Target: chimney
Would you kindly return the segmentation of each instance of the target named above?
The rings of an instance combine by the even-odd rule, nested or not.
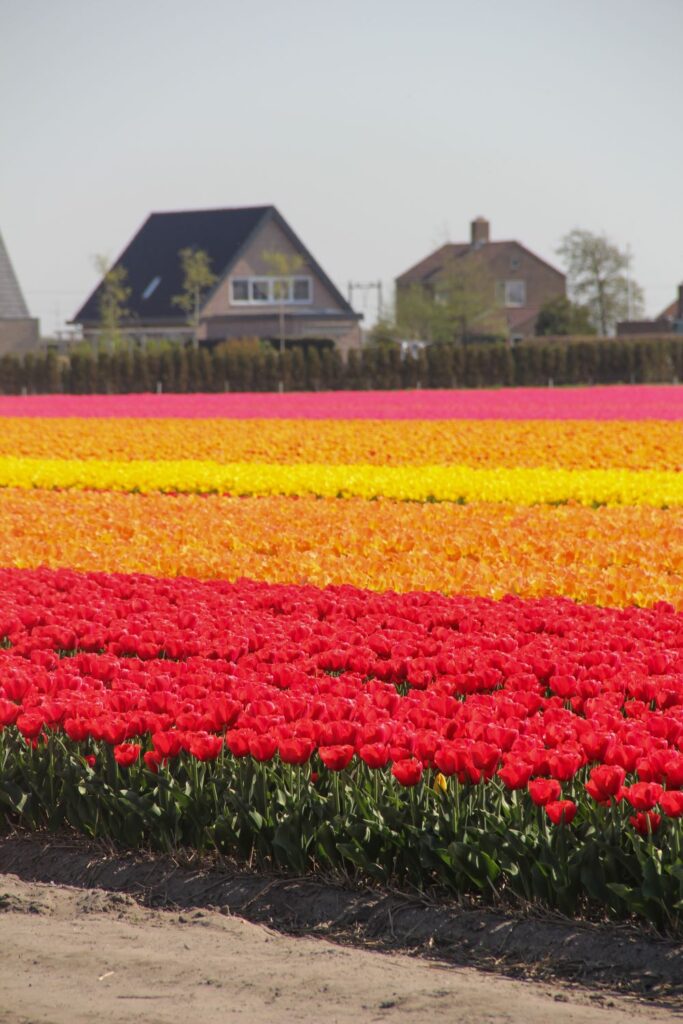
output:
[[[679,321],[683,321],[683,283],[678,288],[678,297],[677,314],[677,318]]]
[[[480,216],[471,222],[471,245],[473,249],[478,249],[489,241],[489,222],[484,218]]]

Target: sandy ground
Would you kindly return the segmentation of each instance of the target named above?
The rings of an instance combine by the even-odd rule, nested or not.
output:
[[[338,946],[322,939],[286,937],[260,925],[212,910],[175,911],[144,908],[129,895],[22,881],[12,874],[0,876],[0,926],[3,946],[0,961],[0,1022],[16,1024],[125,1024],[173,1024],[243,1022],[262,1024],[386,1022],[390,1024],[423,1024],[431,1016],[452,1024],[460,1022],[547,1024],[614,1024],[681,1020],[678,1014],[626,998],[612,997],[575,987],[512,980],[479,971],[411,957]]]

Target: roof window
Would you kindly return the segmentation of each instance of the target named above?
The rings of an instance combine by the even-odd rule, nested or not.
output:
[[[142,300],[148,300],[157,288],[161,281],[161,276],[155,276],[149,283],[142,294]]]

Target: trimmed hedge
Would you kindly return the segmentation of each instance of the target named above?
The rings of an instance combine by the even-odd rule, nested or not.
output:
[[[267,353],[186,348],[180,345],[157,353],[140,349],[93,354],[77,351],[60,356],[52,351],[20,357],[7,355],[0,358],[0,393],[83,393],[188,392],[258,391],[350,390],[426,388],[534,386],[624,383],[676,383],[683,378],[683,335],[633,338],[536,339],[510,346],[502,342],[461,345],[434,344],[413,356],[402,357],[398,346],[369,347],[350,352],[345,363],[337,351],[314,349]]]

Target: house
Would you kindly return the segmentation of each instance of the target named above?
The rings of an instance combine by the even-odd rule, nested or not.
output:
[[[1,235],[0,236],[0,355],[12,353],[22,353],[38,349],[39,343],[39,321],[30,316],[15,273]]]
[[[617,336],[646,335],[657,335],[675,333],[683,333],[683,284],[679,285],[677,298],[653,320],[635,320],[620,321],[617,325]]]
[[[126,303],[127,313],[120,321],[121,330],[143,341],[155,337],[187,339],[195,334],[187,315],[175,300],[183,291],[183,273],[179,252],[186,249],[206,252],[216,282],[199,298],[197,342],[210,345],[225,340],[256,337],[283,348],[297,345],[335,347],[343,353],[361,344],[360,315],[355,312],[274,206],[253,207],[155,213],[150,215],[113,266],[126,268],[125,280],[130,292]],[[101,328],[100,305],[103,284],[102,280],[71,321],[80,324],[86,337],[96,337]]]
[[[402,290],[418,286],[425,289],[438,300],[440,282],[450,273],[465,272],[476,264],[478,268],[480,286],[490,292],[490,307],[498,323],[502,322],[510,340],[520,340],[535,333],[536,320],[540,309],[546,302],[566,294],[565,275],[516,241],[490,241],[490,223],[484,217],[478,217],[471,222],[470,242],[447,243],[396,278],[397,300]]]

